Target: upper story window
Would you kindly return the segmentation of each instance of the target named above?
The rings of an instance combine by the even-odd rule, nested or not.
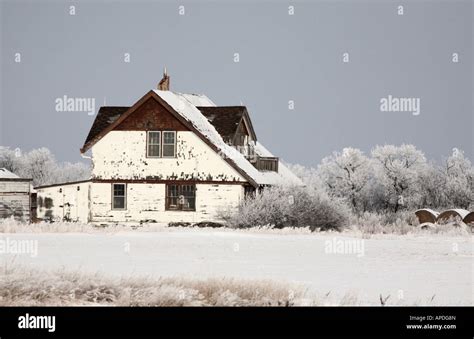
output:
[[[161,132],[159,131],[149,131],[147,134],[147,157],[160,157],[161,155]]]
[[[168,157],[172,158],[176,157],[176,131],[147,131],[147,157]]]
[[[174,131],[163,131],[163,157],[175,157],[176,149],[176,132]]]

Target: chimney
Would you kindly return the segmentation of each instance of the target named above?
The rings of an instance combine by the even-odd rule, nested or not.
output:
[[[166,67],[165,66],[163,74],[163,78],[160,81],[158,85],[158,89],[161,90],[165,91],[169,91],[169,84],[170,78],[167,73]]]

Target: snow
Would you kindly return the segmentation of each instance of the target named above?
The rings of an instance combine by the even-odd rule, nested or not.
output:
[[[278,173],[272,172],[265,173],[266,178],[273,176],[278,175],[283,178],[287,183],[300,186],[304,184],[301,179],[296,176],[293,172],[280,161],[279,160],[278,169]],[[263,157],[274,157],[274,155],[264,147],[261,143],[257,141],[255,148],[255,152],[259,155]],[[281,178],[273,178],[273,181],[277,181]]]
[[[0,179],[16,179],[20,177],[4,168],[0,168]]]
[[[458,214],[461,218],[462,219],[464,219],[470,212],[470,211],[462,209],[451,209],[446,211],[446,212],[451,211],[452,211]]]
[[[216,106],[215,103],[206,96],[202,94],[181,94],[185,99],[189,101],[192,105],[197,106],[207,107],[212,106]]]
[[[222,156],[228,158],[250,177],[259,185],[276,185],[291,184],[302,185],[301,180],[294,175],[289,169],[279,162],[279,173],[269,171],[265,172],[258,171],[236,148],[229,145],[225,142],[215,128],[207,119],[195,106],[216,106],[210,99],[203,95],[175,93],[170,91],[152,90],[164,100],[178,113],[189,122],[208,140],[217,147]],[[271,154],[264,146],[257,142],[256,147],[262,156],[273,156],[267,154]]]
[[[200,229],[172,229],[158,232],[83,233],[53,234],[49,233],[1,234],[0,239],[19,240],[38,240],[38,252],[36,257],[26,254],[0,254],[0,265],[23,265],[40,269],[62,269],[91,273],[99,272],[112,277],[142,276],[155,277],[185,277],[199,279],[225,277],[247,279],[269,279],[280,282],[287,282],[306,285],[311,293],[322,297],[329,292],[329,299],[337,303],[346,295],[354,295],[361,305],[379,305],[379,295],[390,296],[389,305],[433,304],[438,305],[473,305],[472,280],[472,263],[473,257],[472,242],[469,237],[397,236],[362,239],[339,234],[266,234]],[[328,253],[326,244],[341,241],[363,241],[364,255]]]

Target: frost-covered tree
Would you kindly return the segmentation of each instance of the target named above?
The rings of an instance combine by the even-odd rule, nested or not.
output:
[[[306,186],[318,190],[324,189],[324,185],[321,180],[316,168],[312,167],[308,167],[298,164],[291,164],[285,163],[285,165],[297,176],[301,179]]]
[[[12,150],[6,147],[2,146],[0,146],[0,168],[4,168],[11,172],[15,173],[19,171],[21,167],[20,160],[21,152]]]
[[[363,191],[371,177],[371,160],[362,153],[359,149],[351,148],[344,148],[342,153],[336,152],[322,160],[322,162],[318,167],[318,172],[319,176],[326,186],[327,190],[331,197],[345,198],[354,211],[361,210],[360,205],[364,203],[362,197]]]
[[[58,172],[56,178],[56,182],[69,182],[89,179],[91,174],[90,166],[86,164],[80,162],[74,163],[66,162],[58,165]]]
[[[55,176],[57,172],[57,166],[55,158],[53,154],[46,148],[40,148],[31,151],[21,157],[21,163],[20,176],[33,179],[33,185],[41,185],[48,184],[52,182],[56,179]]]
[[[447,204],[445,188],[446,178],[445,174],[439,166],[433,163],[428,163],[418,174],[418,181],[420,189],[420,196],[419,207],[430,208],[435,209],[444,208],[449,204]]]
[[[403,144],[400,146],[387,145],[383,146],[377,146],[372,150],[371,155],[376,162],[375,171],[376,177],[385,190],[385,202],[388,208],[396,212],[403,206],[413,207],[419,205],[421,189],[419,182],[419,175],[426,167],[426,159],[423,153],[414,146]]]
[[[86,179],[90,177],[90,167],[82,163],[57,163],[53,154],[46,148],[35,149],[29,152],[22,152],[18,149],[12,150],[6,147],[0,146],[0,168],[5,168],[21,177],[32,178],[34,186],[57,183],[74,181]]]
[[[470,161],[465,156],[463,151],[456,148],[454,148],[451,156],[447,158],[444,166],[445,182],[445,189],[444,189],[448,203],[453,207],[464,208],[468,208],[474,202],[474,169]]]

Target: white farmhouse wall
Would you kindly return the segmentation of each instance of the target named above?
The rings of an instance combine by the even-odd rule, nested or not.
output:
[[[222,181],[247,181],[241,175],[194,133],[189,131],[177,131],[177,158],[146,158],[146,131],[111,131],[95,144],[92,148],[93,164],[93,178],[106,179],[132,179],[193,180]]]
[[[37,216],[42,219],[52,216],[53,220],[60,221],[67,215],[72,221],[78,221],[86,223],[90,221],[90,203],[89,192],[91,183],[89,182],[66,184],[58,186],[53,186],[41,188],[36,188],[38,201],[42,201],[42,205],[38,204],[37,211]],[[52,207],[48,208],[46,206],[46,199],[52,199]]]
[[[185,222],[214,221],[218,221],[218,213],[222,210],[237,208],[238,203],[244,196],[244,191],[243,186],[235,184],[221,184],[217,185],[207,184],[196,184],[196,211],[165,211],[165,184],[133,183],[127,183],[127,197],[125,210],[112,210],[112,183],[100,183],[94,182],[91,186],[91,222],[98,224],[129,222],[137,223],[143,221],[152,221],[164,223],[175,222]]]

